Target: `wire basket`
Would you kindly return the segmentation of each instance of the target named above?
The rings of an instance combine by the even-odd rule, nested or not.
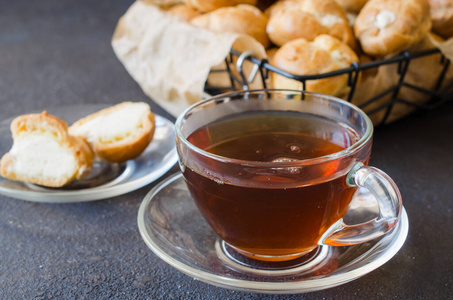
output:
[[[437,49],[432,49],[414,52],[405,51],[394,57],[378,61],[372,61],[364,63],[353,63],[347,68],[327,73],[315,75],[295,75],[284,71],[270,64],[267,59],[258,59],[250,52],[239,52],[232,49],[222,68],[210,71],[214,73],[226,73],[229,79],[227,86],[214,86],[207,84],[204,90],[209,94],[215,94],[242,89],[249,89],[249,85],[259,76],[261,88],[268,88],[268,82],[269,76],[272,72],[300,82],[304,91],[308,81],[338,76],[348,75],[348,92],[341,96],[344,100],[352,102],[358,106],[368,114],[376,126],[388,123],[404,116],[418,109],[433,109],[453,98],[453,85],[446,78],[450,68],[450,61]],[[367,95],[366,99],[362,99],[359,103],[354,103],[354,96],[360,83],[361,74],[374,71],[383,66],[393,68],[397,74],[392,84],[376,94]],[[435,80],[434,84],[428,89],[421,84],[410,82],[407,78],[409,67],[414,61],[429,57],[435,59],[439,70],[436,74],[422,74],[430,77],[430,80]],[[253,64],[252,69],[247,75],[243,67],[245,60]],[[422,101],[412,101],[417,93],[417,98],[425,99]]]

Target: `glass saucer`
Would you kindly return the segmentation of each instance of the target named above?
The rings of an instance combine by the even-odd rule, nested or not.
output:
[[[112,164],[104,162],[95,162],[89,175],[81,180],[76,180],[61,188],[50,188],[28,183],[10,180],[0,177],[0,193],[13,198],[37,202],[58,203],[80,202],[104,199],[124,194],[142,187],[158,179],[174,166],[178,159],[174,138],[175,134],[173,123],[162,116],[156,115],[156,127],[153,139],[149,145],[141,155],[135,159],[122,164]],[[112,105],[100,104],[85,104],[78,105],[48,108],[48,113],[54,115],[71,124],[80,118]],[[10,130],[12,118],[0,122],[0,156],[9,151],[13,143]],[[37,113],[42,111],[32,112]]]
[[[161,259],[191,277],[219,287],[251,292],[279,294],[311,292],[337,286],[358,278],[376,269],[392,258],[399,250],[405,242],[409,227],[407,215],[404,207],[400,223],[390,233],[379,239],[359,245],[343,247],[320,246],[313,254],[309,252],[306,257],[283,263],[249,262],[240,257],[219,239],[200,214],[187,189],[181,173],[176,173],[155,186],[146,196],[141,204],[138,214],[138,225],[140,233],[148,247]],[[351,203],[350,212],[344,220],[348,223],[363,222],[377,214],[378,208],[372,195],[367,190],[359,189]]]

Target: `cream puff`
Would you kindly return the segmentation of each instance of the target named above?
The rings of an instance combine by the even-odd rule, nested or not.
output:
[[[315,75],[322,74],[349,67],[354,62],[358,62],[358,57],[354,51],[346,44],[334,37],[327,35],[319,35],[312,41],[301,38],[288,42],[278,49],[273,56],[271,64],[284,71],[294,75]],[[336,76],[331,76],[327,78],[307,80],[305,89],[309,91],[338,96],[345,92],[347,88],[348,75],[344,74]],[[303,86],[301,82],[286,77],[273,72],[271,72],[271,83],[273,88],[302,90]]]
[[[395,54],[407,49],[424,38],[431,28],[430,8],[427,0],[401,0],[397,1],[391,0],[370,0],[363,8],[358,15],[354,25],[354,31],[356,36],[359,40],[362,48],[366,54],[377,57],[382,57]]]

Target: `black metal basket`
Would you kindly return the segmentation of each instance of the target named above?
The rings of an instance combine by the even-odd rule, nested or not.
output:
[[[271,72],[302,82],[302,89],[305,90],[307,81],[320,79],[347,74],[349,90],[342,98],[350,102],[354,98],[360,75],[364,72],[387,65],[396,67],[397,77],[394,84],[388,88],[363,100],[358,106],[367,113],[370,117],[379,116],[372,121],[377,125],[381,125],[387,123],[395,106],[400,105],[407,106],[408,110],[421,109],[433,109],[447,101],[453,99],[453,86],[445,82],[447,72],[450,66],[450,61],[437,49],[432,49],[411,53],[407,51],[388,59],[363,63],[353,63],[350,67],[332,72],[322,74],[301,76],[288,73],[270,64],[267,59],[258,59],[250,52],[239,52],[233,49],[225,60],[225,67],[211,72],[222,72],[228,74],[229,80],[228,86],[212,86],[206,85],[205,89],[208,94],[216,94],[241,89],[249,89],[249,83],[253,81],[258,74],[260,75],[262,87],[267,88],[267,80]],[[405,79],[411,62],[417,59],[434,55],[439,56],[439,71],[437,75],[427,74],[425,76],[437,76],[436,82],[433,88],[428,89],[416,84],[410,83]],[[400,92],[403,87],[426,96],[426,100],[421,103],[402,97]],[[241,68],[245,60],[253,63],[253,69],[248,75]],[[238,72],[233,72],[235,67]]]

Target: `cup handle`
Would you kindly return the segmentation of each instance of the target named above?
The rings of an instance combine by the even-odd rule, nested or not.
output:
[[[342,246],[358,244],[366,242],[382,236],[391,230],[399,221],[402,209],[402,199],[399,191],[393,180],[384,172],[376,168],[367,166],[362,163],[357,163],[348,174],[346,182],[349,186],[355,186],[362,187],[370,191],[375,197],[378,203],[379,209],[379,216],[374,219],[364,223],[356,225],[346,225],[341,219],[331,226],[327,232],[323,236],[319,243],[334,246]]]

